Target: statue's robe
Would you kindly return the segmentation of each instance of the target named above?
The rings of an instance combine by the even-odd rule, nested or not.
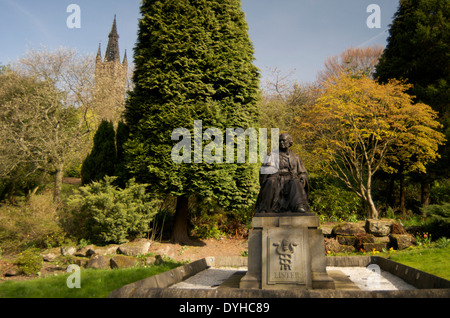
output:
[[[307,171],[303,165],[299,157],[292,151],[288,149],[286,152],[273,152],[266,156],[265,160],[261,167],[259,178],[261,188],[257,200],[255,210],[256,213],[283,213],[287,212],[302,213],[310,212],[308,202],[308,196],[309,188]]]

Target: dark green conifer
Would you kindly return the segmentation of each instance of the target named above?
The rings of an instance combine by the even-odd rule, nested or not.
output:
[[[414,96],[416,101],[429,105],[438,112],[439,120],[443,126],[442,130],[446,135],[447,140],[450,140],[450,1],[434,0],[401,0],[389,31],[388,44],[376,68],[375,76],[379,78],[380,82],[387,82],[390,78],[402,79],[414,86],[409,93]],[[430,185],[433,180],[441,178],[449,178],[450,171],[448,163],[450,159],[450,144],[448,143],[439,149],[441,159],[427,167],[427,174],[422,174],[414,177],[420,180],[422,187],[422,202],[425,206],[429,203]]]
[[[116,158],[115,133],[113,123],[109,121],[103,120],[99,126],[94,136],[94,143],[92,151],[88,155],[82,164],[81,175],[83,185],[90,183],[92,181],[99,181],[107,175],[109,176],[113,176],[115,171]]]
[[[225,134],[225,128],[254,127],[258,117],[257,103],[259,79],[258,70],[253,64],[253,48],[248,35],[248,28],[240,4],[240,0],[144,0],[141,5],[138,38],[134,53],[135,65],[134,80],[135,86],[127,102],[125,115],[126,123],[130,130],[130,138],[126,145],[128,161],[127,166],[138,181],[150,184],[155,191],[173,195],[178,198],[172,239],[179,242],[187,240],[188,197],[196,196],[203,199],[215,200],[224,208],[244,207],[252,204],[257,190],[252,178],[256,181],[253,166],[248,164],[193,163],[193,155],[191,163],[176,164],[171,159],[171,151],[176,142],[171,140],[173,130],[181,127],[189,129],[193,138],[194,120],[201,120],[203,131],[209,127],[219,128]]]

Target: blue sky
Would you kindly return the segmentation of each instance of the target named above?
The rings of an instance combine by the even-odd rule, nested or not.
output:
[[[276,67],[286,73],[294,70],[293,79],[299,82],[310,82],[315,80],[317,74],[327,57],[338,54],[347,48],[379,44],[385,46],[388,34],[387,30],[400,0],[242,0],[242,9],[246,14],[250,37],[255,49],[255,63],[260,69],[265,79],[271,68]],[[119,43],[122,57],[126,48],[130,61],[137,34],[140,0],[0,0],[0,64],[8,64],[25,55],[27,49],[36,49],[43,45],[50,49],[55,49],[61,47],[75,48],[82,54],[95,54],[100,41],[104,55],[114,15],[117,15],[118,30],[120,37]],[[66,22],[71,13],[67,13],[66,9],[71,4],[77,4],[81,10],[81,28],[68,28]],[[370,4],[377,4],[380,8],[380,28],[369,28],[366,23],[367,18],[373,13],[365,11]]]

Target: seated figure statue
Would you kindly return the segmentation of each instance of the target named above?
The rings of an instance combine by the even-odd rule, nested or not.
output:
[[[300,159],[293,151],[289,149],[293,143],[291,136],[288,134],[281,134],[279,138],[279,152],[273,152],[266,156],[265,160],[261,167],[259,176],[260,186],[260,191],[256,202],[255,213],[309,213],[308,196],[309,189],[307,172]]]

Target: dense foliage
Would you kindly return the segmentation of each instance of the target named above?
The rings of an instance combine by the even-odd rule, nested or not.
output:
[[[403,80],[412,85],[408,91],[414,98],[415,102],[424,103],[431,106],[438,114],[438,120],[443,126],[441,131],[446,135],[446,139],[450,141],[450,2],[439,0],[401,0],[399,6],[389,30],[388,44],[376,68],[376,75],[380,82],[386,82],[391,79]],[[450,167],[448,163],[450,159],[450,145],[448,142],[439,149],[440,159],[428,167],[427,174],[419,174],[414,178],[421,182],[421,202],[424,206],[430,203],[430,191],[435,181],[448,179],[450,175]],[[403,183],[404,174],[400,174],[399,177]]]
[[[193,0],[175,1],[171,0],[159,1],[148,0],[142,2],[138,38],[134,55],[136,68],[133,79],[135,84],[126,105],[125,118],[130,131],[130,138],[126,146],[127,166],[139,182],[149,183],[152,190],[179,197],[175,224],[174,235],[180,235],[177,240],[186,240],[187,205],[189,197],[195,196],[205,199],[213,199],[226,208],[245,208],[254,202],[256,191],[255,168],[248,164],[227,164],[199,162],[192,160],[191,153],[185,154],[189,159],[179,165],[171,160],[171,150],[174,145],[171,133],[177,128],[186,128],[193,137],[195,120],[201,121],[202,127],[197,132],[201,137],[205,128],[213,127],[224,133],[226,128],[247,128],[255,126],[258,116],[257,98],[258,94],[258,71],[253,64],[253,49],[248,36],[246,22],[238,0]],[[194,141],[197,147],[202,147],[201,138]]]
[[[79,188],[76,194],[71,197],[68,203],[71,210],[71,225],[76,228],[70,229],[81,238],[89,240],[98,244],[111,243],[122,243],[135,238],[148,236],[150,229],[150,223],[159,208],[160,201],[147,193],[145,184],[136,184],[133,179],[130,180],[124,190],[113,185],[114,177],[110,177],[106,176],[102,181],[92,183]]]
[[[83,162],[81,172],[82,184],[85,185],[93,181],[99,181],[106,176],[110,176],[114,175],[117,153],[116,155],[115,136],[115,130],[112,122],[103,120],[96,132],[94,138],[94,143],[92,151],[91,151]]]
[[[426,104],[413,104],[411,97],[405,93],[408,86],[394,80],[382,85],[365,76],[359,77],[344,73],[337,77],[333,77],[323,84],[323,91],[314,106],[300,113],[298,129],[302,132],[306,147],[320,158],[318,165],[327,173],[343,181],[345,185],[360,197],[367,206],[370,218],[378,218],[378,211],[372,198],[372,182],[374,174],[381,169],[390,173],[395,172],[395,164],[401,162],[412,171],[417,170],[425,172],[425,164],[436,160],[438,147],[444,140],[443,134],[437,131],[439,124],[435,119],[437,114]]]

